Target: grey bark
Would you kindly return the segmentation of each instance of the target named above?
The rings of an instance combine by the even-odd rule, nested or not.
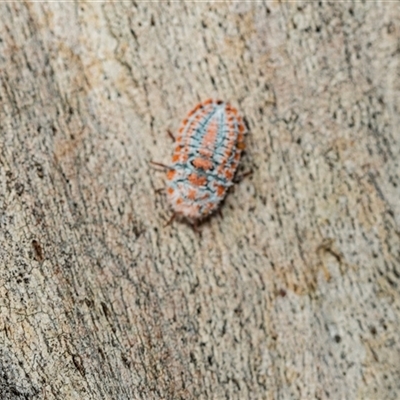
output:
[[[395,2],[269,2],[237,3],[150,2],[58,3],[2,2],[0,6],[0,389],[3,399],[400,399],[400,65],[400,4]],[[223,217],[216,215],[200,227],[201,236],[181,222],[164,227],[171,214],[162,192],[165,176],[148,165],[151,160],[168,163],[173,149],[166,129],[176,130],[185,114],[196,102],[213,96],[231,101],[245,115],[250,131],[241,170],[253,169],[253,175],[237,185],[222,207]]]

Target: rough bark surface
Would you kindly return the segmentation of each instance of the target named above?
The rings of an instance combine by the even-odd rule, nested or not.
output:
[[[400,399],[400,6],[398,2],[263,2],[232,3],[151,2],[81,3],[2,2],[0,6],[0,390],[2,399]],[[173,149],[166,129],[176,130],[183,116],[196,102],[213,96],[231,101],[245,115],[250,131],[241,170],[253,169],[253,175],[236,186],[223,205],[223,217],[217,215],[201,226],[201,236],[182,222],[163,227],[171,214],[162,192],[164,174],[148,166],[151,160],[168,163]]]

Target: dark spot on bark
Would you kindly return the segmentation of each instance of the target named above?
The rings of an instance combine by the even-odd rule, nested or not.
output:
[[[38,241],[37,240],[33,240],[32,242],[32,246],[34,251],[34,256],[35,260],[40,262],[44,260],[44,253],[42,247]]]
[[[83,364],[82,358],[78,355],[73,355],[72,358],[74,364],[76,368],[84,378],[85,375],[85,370]]]
[[[131,362],[130,361],[124,353],[123,355],[122,353],[121,358],[125,366],[129,369],[131,365]]]
[[[105,356],[103,351],[99,346],[98,351],[98,352],[100,356],[104,361],[105,357]]]
[[[15,190],[18,196],[21,196],[23,194],[24,190],[24,185],[20,183],[16,183],[15,186]]]
[[[137,36],[134,30],[132,29],[130,29],[130,32],[132,36],[133,36],[135,40],[137,40]]]
[[[334,340],[336,343],[340,343],[341,342],[341,338],[340,335],[336,335],[334,336]]]
[[[86,307],[93,308],[94,304],[95,303],[91,300],[87,298],[85,298],[85,300],[84,300],[86,305],[88,306]]]
[[[234,312],[236,315],[240,315],[242,313],[242,309],[239,307],[238,307],[234,309]]]
[[[107,306],[104,302],[101,302],[101,306],[104,314],[107,319],[110,317],[110,312]]]
[[[40,179],[42,179],[44,177],[44,173],[42,165],[38,163],[35,164],[37,174]]]

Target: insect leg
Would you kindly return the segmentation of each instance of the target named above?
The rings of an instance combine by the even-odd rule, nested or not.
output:
[[[174,143],[175,141],[176,140],[174,135],[173,134],[170,130],[167,130],[168,137],[169,136],[172,140]]]
[[[234,183],[239,183],[245,178],[253,174],[253,171],[251,170],[236,176],[235,177],[233,180]]]
[[[176,214],[174,213],[172,216],[164,226],[165,227],[166,227],[172,224],[172,223],[175,219],[176,218]]]

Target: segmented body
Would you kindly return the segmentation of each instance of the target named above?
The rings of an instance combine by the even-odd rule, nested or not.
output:
[[[193,223],[206,217],[216,210],[226,194],[228,188],[233,185],[233,180],[240,158],[242,150],[245,148],[244,141],[245,127],[242,119],[237,110],[229,104],[222,101],[209,99],[197,105],[183,121],[175,141],[175,147],[172,159],[172,164],[167,174],[167,196],[175,214],[188,220]]]

